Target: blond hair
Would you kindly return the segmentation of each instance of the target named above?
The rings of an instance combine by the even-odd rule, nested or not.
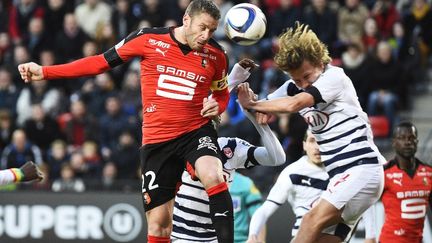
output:
[[[317,66],[323,64],[325,65],[330,63],[331,59],[326,45],[320,41],[314,32],[310,30],[308,25],[302,24],[296,21],[296,26],[293,28],[288,28],[285,33],[281,34],[279,37],[279,49],[274,59],[279,68],[288,72],[299,68],[305,60],[309,61],[313,66]]]

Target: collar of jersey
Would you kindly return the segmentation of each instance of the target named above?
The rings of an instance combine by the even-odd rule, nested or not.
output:
[[[192,51],[193,51],[189,46],[180,42],[175,38],[174,33],[174,29],[177,27],[170,27],[169,30],[170,30],[169,32],[171,37],[173,41],[177,43],[179,47],[183,54],[184,55],[186,55]]]

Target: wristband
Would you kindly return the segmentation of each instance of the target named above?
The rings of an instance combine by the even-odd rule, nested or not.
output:
[[[19,182],[23,180],[24,178],[24,174],[21,169],[15,168],[11,168],[13,169],[10,169],[14,176],[14,180],[15,182]]]

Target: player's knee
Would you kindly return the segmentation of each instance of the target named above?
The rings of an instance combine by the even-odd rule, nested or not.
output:
[[[212,170],[208,170],[199,174],[198,176],[201,182],[204,186],[206,189],[217,185],[225,181],[224,180],[224,179],[220,172],[219,174],[218,171]]]
[[[159,222],[148,223],[148,234],[153,236],[164,237],[168,237],[171,235],[172,229],[172,224],[168,223],[163,224]]]

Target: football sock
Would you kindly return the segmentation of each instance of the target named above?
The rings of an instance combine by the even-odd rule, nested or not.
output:
[[[164,237],[154,236],[148,235],[147,238],[147,242],[150,243],[170,243],[170,237]]]
[[[215,229],[217,237],[219,243],[232,243],[234,239],[234,230],[233,207],[232,200],[228,190],[227,184],[224,182],[216,186],[209,188],[207,191],[209,197],[210,215],[212,219],[213,225]]]

